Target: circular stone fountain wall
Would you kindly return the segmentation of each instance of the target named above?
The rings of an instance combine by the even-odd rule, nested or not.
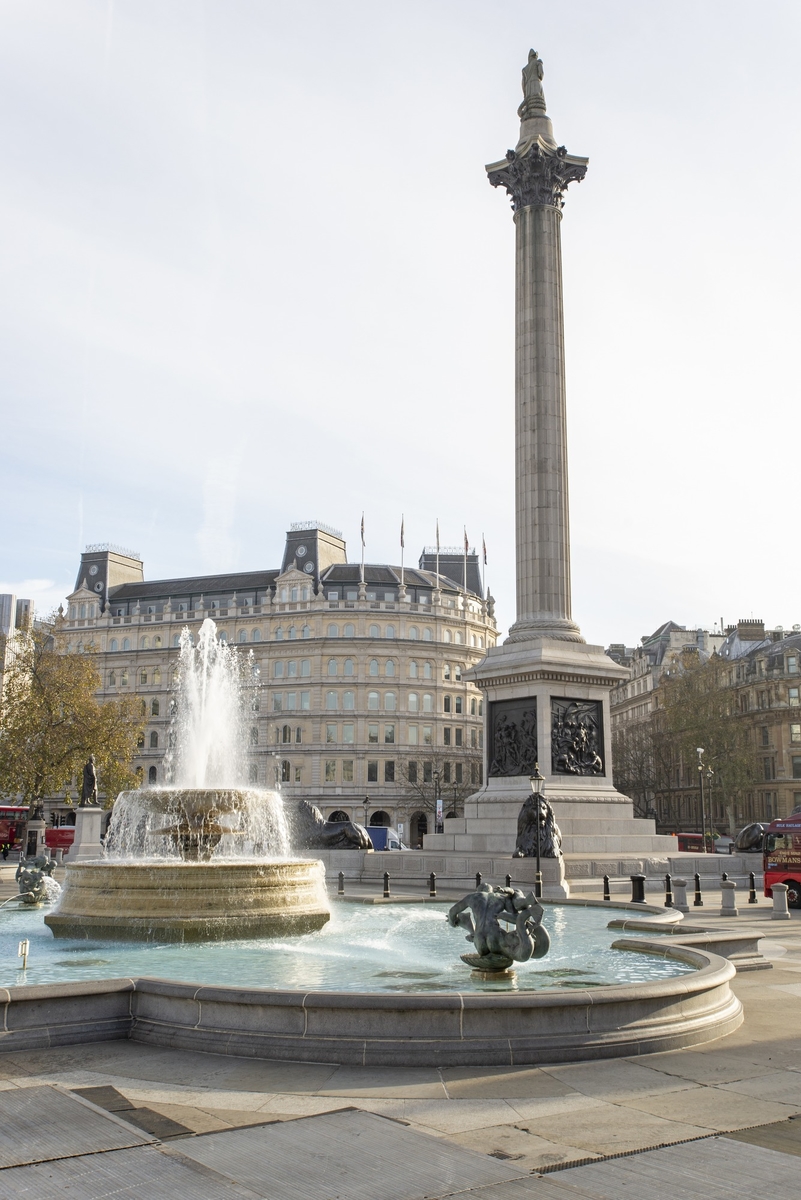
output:
[[[167,941],[191,941],[299,934],[316,931],[330,919],[321,861],[287,860],[278,862],[254,861],[145,863],[100,861],[72,864],[67,869],[58,911],[48,914],[44,919],[56,937],[108,940]]]

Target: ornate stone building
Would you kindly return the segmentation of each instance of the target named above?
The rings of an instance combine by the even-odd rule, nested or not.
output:
[[[439,576],[431,552],[424,550],[420,569],[348,562],[342,535],[319,522],[299,522],[288,531],[281,567],[245,573],[147,581],[139,557],[109,545],[87,547],[63,621],[70,648],[94,652],[106,697],[136,693],[149,720],[135,766],[146,783],[163,783],[170,721],[170,697],[183,627],[196,636],[203,619],[214,618],[220,636],[248,655],[254,683],[249,735],[250,779],[271,786],[277,778],[287,796],[301,795],[318,805],[327,817],[340,813],[364,823],[405,824],[405,839],[415,845],[433,826],[435,790],[441,793],[445,815],[461,812],[461,799],[482,784],[483,714],[481,691],[463,677],[497,641],[492,601],[482,600],[477,555],[442,555]]]

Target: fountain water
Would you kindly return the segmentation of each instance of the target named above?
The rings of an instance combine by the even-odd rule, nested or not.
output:
[[[329,918],[322,862],[290,858],[290,836],[280,792],[243,785],[246,768],[246,708],[249,691],[256,685],[253,664],[242,664],[234,649],[217,640],[214,621],[204,620],[196,647],[187,628],[182,634],[177,684],[166,765],[171,784],[125,792],[117,798],[103,860],[68,864],[59,908],[45,919],[55,936],[142,940],[198,940],[301,933],[320,928]]]

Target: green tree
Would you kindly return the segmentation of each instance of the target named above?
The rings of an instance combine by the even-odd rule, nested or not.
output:
[[[660,727],[670,750],[669,756],[675,766],[691,767],[697,780],[698,747],[704,748],[703,764],[715,774],[710,782],[715,797],[721,801],[729,816],[730,829],[737,802],[742,802],[743,793],[757,781],[758,758],[748,723],[740,720],[736,707],[736,694],[727,684],[724,665],[714,653],[707,661],[701,661],[696,651],[686,651],[663,677],[660,686]]]
[[[137,785],[131,764],[145,722],[133,697],[101,702],[95,696],[101,686],[100,676],[88,654],[64,651],[55,623],[16,634],[7,649],[0,710],[0,791],[18,795],[29,805],[74,786],[90,753],[95,755],[99,791],[109,805],[121,789]]]

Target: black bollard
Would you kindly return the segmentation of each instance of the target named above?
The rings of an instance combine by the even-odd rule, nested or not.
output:
[[[632,888],[632,892],[631,899],[632,903],[645,903],[645,895],[644,886],[646,877],[642,874],[633,874],[630,876]]]
[[[432,897],[436,897],[437,894],[436,889],[436,874],[432,872],[429,877],[429,895]]]
[[[534,891],[536,899],[541,899],[543,894],[542,871],[535,872],[535,886]]]
[[[695,892],[693,904],[696,907],[703,907],[703,902],[701,888],[700,875],[696,872],[694,876],[695,888]]]
[[[338,875],[338,895],[344,895],[345,891],[345,879],[344,874],[341,870]]]
[[[505,884],[506,888],[511,888],[512,884],[512,878],[510,874],[505,875]]]
[[[748,904],[758,904],[755,885],[755,876],[754,872],[749,872],[749,893]]]
[[[603,901],[611,901],[610,886],[609,876],[604,874],[603,879]]]
[[[475,879],[475,886],[477,890],[480,886],[482,881],[482,876],[481,872],[476,872]]]
[[[665,907],[673,907],[674,899],[672,887],[672,878],[670,873],[667,873],[665,877]]]
[[[388,872],[384,872],[383,881],[384,885],[383,890],[383,894],[384,898],[390,897],[390,876]]]

